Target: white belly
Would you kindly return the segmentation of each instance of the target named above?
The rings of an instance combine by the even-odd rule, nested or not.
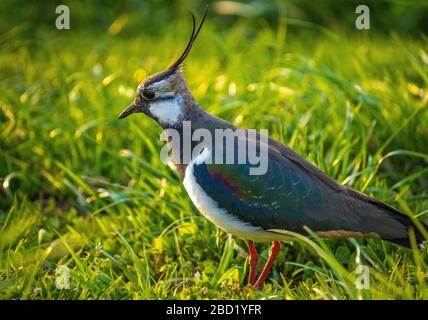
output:
[[[260,242],[264,242],[276,240],[286,240],[284,236],[263,230],[262,228],[254,226],[247,222],[243,222],[228,212],[224,209],[219,207],[217,202],[211,198],[197,182],[194,176],[194,165],[203,163],[210,155],[210,151],[205,148],[197,157],[190,162],[185,171],[185,176],[183,182],[185,188],[190,198],[198,210],[210,221],[228,233],[240,238]]]

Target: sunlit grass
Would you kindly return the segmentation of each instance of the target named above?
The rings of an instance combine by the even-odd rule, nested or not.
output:
[[[11,32],[1,35],[2,49],[0,56],[0,180],[0,296],[4,298],[75,299],[215,298],[324,299],[428,299],[426,252],[413,251],[375,240],[324,241],[303,239],[284,245],[264,290],[259,293],[243,285],[247,269],[245,244],[219,231],[196,211],[180,183],[177,173],[159,160],[160,130],[154,122],[139,115],[118,122],[117,115],[133,98],[136,86],[146,76],[167,66],[185,43],[188,29],[170,25],[157,38],[143,33],[134,40],[109,31],[99,34],[76,32],[46,34],[46,39],[27,38],[20,28],[12,30],[15,41],[8,41]],[[428,58],[426,38],[409,39],[393,36],[329,35],[312,29],[289,31],[282,25],[275,31],[265,25],[255,34],[249,34],[246,23],[237,24],[225,34],[208,23],[185,65],[186,78],[196,98],[205,109],[239,126],[269,130],[272,137],[292,147],[337,180],[386,202],[425,222],[428,211],[428,105]],[[55,287],[56,265],[66,265],[71,269],[70,290],[59,290]],[[368,266],[371,273],[370,289],[357,289],[355,269],[360,265]],[[258,248],[263,260],[268,256],[268,246],[260,244]]]

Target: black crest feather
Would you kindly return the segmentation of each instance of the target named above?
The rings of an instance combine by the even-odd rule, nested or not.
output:
[[[195,18],[192,12],[189,11],[190,14],[192,18],[193,26],[192,33],[189,41],[186,47],[181,55],[176,61],[175,63],[168,68],[169,70],[174,69],[180,66],[185,59],[189,53],[191,49],[193,44],[197,37],[206,18],[207,14],[208,6],[206,6],[205,9],[203,17],[200,23],[198,28],[196,30],[196,23]]]

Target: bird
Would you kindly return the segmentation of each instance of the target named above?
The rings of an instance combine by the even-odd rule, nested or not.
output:
[[[207,112],[196,102],[184,77],[183,62],[189,54],[207,16],[207,7],[197,28],[195,16],[190,12],[193,24],[192,33],[185,49],[176,61],[165,70],[151,75],[139,84],[134,101],[120,113],[119,119],[123,119],[134,113],[142,113],[157,122],[164,131],[175,130],[179,139],[169,139],[166,143],[169,147],[185,189],[192,202],[201,214],[224,231],[245,241],[249,251],[249,268],[247,284],[258,290],[262,289],[275,259],[280,251],[282,242],[290,240],[289,231],[308,236],[308,228],[322,238],[372,238],[384,240],[406,247],[411,247],[411,235],[419,245],[425,241],[422,229],[428,227],[421,222],[416,224],[412,218],[389,205],[337,182],[293,150],[263,133],[250,137],[248,129],[239,128],[230,123]],[[231,134],[240,129],[245,131],[232,145],[232,154],[239,152],[239,140],[262,151],[266,149],[267,161],[266,173],[257,175],[249,173],[250,163],[229,163],[222,161],[207,161],[217,154],[222,154],[222,143],[218,143],[220,149],[206,145],[186,162],[183,156],[183,145],[188,142],[192,151],[196,151],[197,146],[194,141],[187,141],[185,128],[187,123],[191,124],[190,133],[202,130],[211,134],[214,142],[223,141],[224,137],[216,139],[215,132],[220,129]],[[259,258],[255,245],[256,242],[272,242],[267,261],[258,277],[256,268]],[[224,161],[224,155],[218,158]]]

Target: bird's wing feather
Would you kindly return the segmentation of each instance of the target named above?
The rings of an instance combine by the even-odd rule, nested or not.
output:
[[[365,194],[340,184],[328,176],[314,165],[302,157],[289,147],[285,146],[270,138],[268,143],[272,146],[285,157],[300,167],[314,177],[315,177],[334,190],[342,193],[348,197],[360,202],[368,203],[380,209],[381,212],[388,213],[393,219],[398,220],[401,224],[405,225],[407,229],[410,227],[414,227],[409,217],[402,213],[402,212],[391,206],[374,198],[370,197]]]
[[[403,225],[395,219],[381,206],[365,201],[367,197],[345,187],[328,177],[317,168],[290,149],[272,140],[268,148],[269,154],[268,169],[265,175],[249,175],[250,164],[202,164],[195,166],[194,171],[196,180],[217,203],[221,207],[241,220],[266,229],[283,229],[298,232],[303,232],[303,226],[307,226],[315,231],[325,231],[340,230],[358,232],[365,234],[375,233],[384,238],[397,238],[405,236],[406,231]]]

